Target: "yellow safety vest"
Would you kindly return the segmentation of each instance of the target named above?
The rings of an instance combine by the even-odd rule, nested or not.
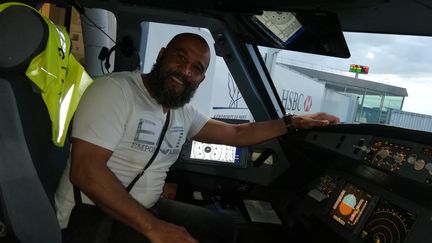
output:
[[[52,140],[55,145],[60,147],[64,145],[65,140],[69,125],[73,115],[84,92],[93,81],[84,68],[74,57],[70,52],[71,45],[69,36],[66,30],[63,26],[58,26],[46,17],[42,16],[49,28],[49,35],[45,50],[32,59],[26,71],[26,76],[41,90],[41,94],[48,111],[52,125]],[[35,10],[39,15],[39,12],[30,6],[16,2],[9,2],[0,5],[0,12],[11,6],[23,6]]]

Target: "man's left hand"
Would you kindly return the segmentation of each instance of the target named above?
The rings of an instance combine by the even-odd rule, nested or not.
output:
[[[340,122],[339,118],[333,115],[323,112],[318,112],[318,113],[303,115],[297,115],[293,116],[291,121],[294,128],[304,128],[306,129],[314,127],[321,127],[326,126],[330,124],[335,124],[340,123]]]

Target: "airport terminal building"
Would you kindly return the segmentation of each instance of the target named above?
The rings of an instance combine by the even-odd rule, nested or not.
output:
[[[277,66],[281,66],[294,72],[298,73],[325,85],[325,89],[335,91],[335,92],[356,97],[357,103],[353,117],[351,122],[360,123],[380,123],[385,124],[387,121],[387,115],[391,109],[401,110],[405,99],[408,95],[406,88],[399,87],[390,85],[356,78],[328,72],[321,71],[279,62],[277,62]]]

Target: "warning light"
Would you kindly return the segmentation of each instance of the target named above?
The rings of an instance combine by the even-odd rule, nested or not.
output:
[[[349,70],[349,72],[357,73],[362,74],[368,74],[369,70],[369,67],[367,66],[352,64],[351,63]]]

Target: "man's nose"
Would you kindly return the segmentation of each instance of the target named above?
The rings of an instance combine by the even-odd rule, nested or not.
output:
[[[183,75],[187,77],[190,77],[192,73],[191,71],[191,67],[190,64],[184,63],[182,64],[180,64],[178,69],[181,73]]]

